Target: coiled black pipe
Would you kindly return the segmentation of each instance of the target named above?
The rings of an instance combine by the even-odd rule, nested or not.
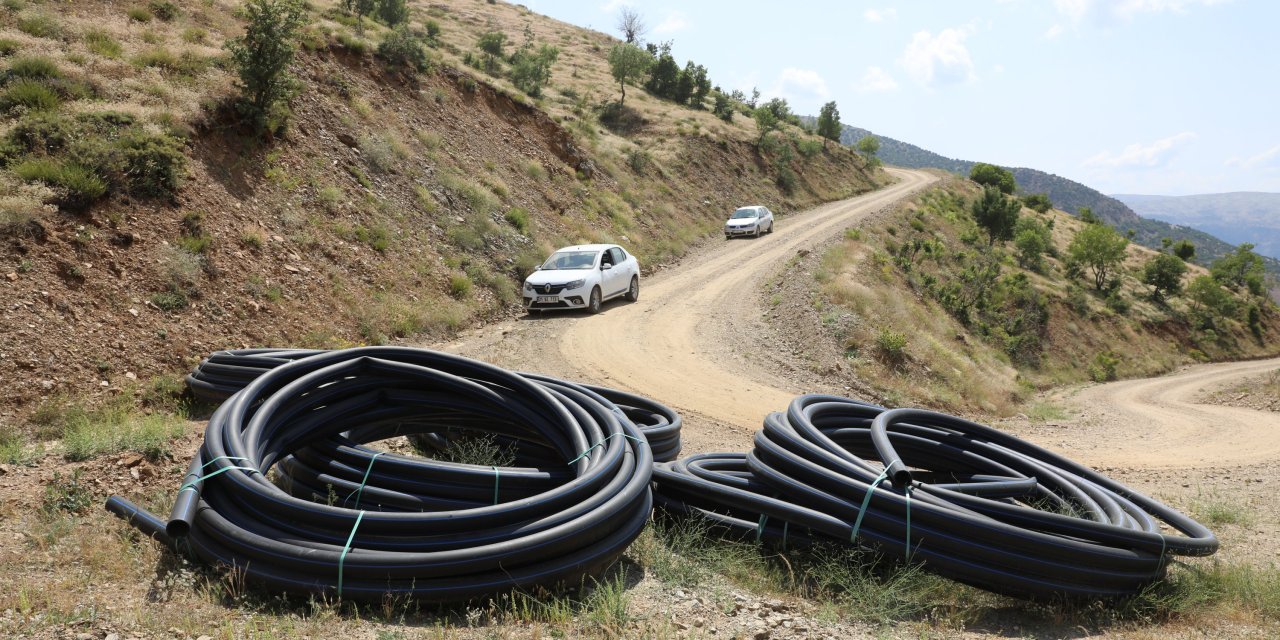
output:
[[[187,385],[197,397],[216,402],[225,400],[264,373],[289,362],[327,352],[323,350],[261,348],[217,351],[204,358],[186,378]],[[681,449],[680,433],[682,426],[681,417],[673,410],[651,399],[609,388],[568,382],[536,374],[519,374],[540,383],[571,385],[579,392],[597,395],[596,400],[614,404],[639,428],[648,441],[655,461],[675,461]],[[442,434],[419,433],[414,438],[416,444],[429,448],[443,448],[447,443]]]
[[[808,395],[796,398],[785,413],[772,413],[755,437],[753,450],[744,456],[712,453],[654,469],[659,503],[679,513],[699,512],[733,531],[771,541],[822,538],[854,542],[891,556],[920,562],[929,570],[971,585],[1022,598],[1106,598],[1133,594],[1163,575],[1169,554],[1200,556],[1215,553],[1218,541],[1207,528],[1177,511],[1074,462],[996,430],[949,415],[914,409],[887,410],[867,403],[832,396]]]
[[[508,588],[575,582],[610,565],[645,526],[651,507],[651,449],[621,409],[577,385],[548,378],[532,379],[467,358],[421,349],[372,347],[313,353],[263,371],[215,411],[165,527],[157,530],[158,518],[117,497],[108,508],[159,540],[185,540],[204,561],[239,567],[252,581],[273,589],[373,600],[387,594],[409,594],[435,601],[465,600]],[[457,425],[501,435],[556,456],[555,464],[544,467],[486,467],[381,453],[362,444],[413,428],[435,432]]]

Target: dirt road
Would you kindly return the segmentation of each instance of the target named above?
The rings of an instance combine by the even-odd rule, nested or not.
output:
[[[1200,468],[1225,468],[1264,463],[1280,459],[1280,413],[1202,403],[1199,399],[1203,391],[1224,387],[1240,379],[1260,375],[1280,368],[1280,359],[1193,366],[1171,375],[1154,378],[1122,381],[1064,393],[1063,400],[1081,414],[1073,423],[1071,437],[1054,444],[1068,455],[1092,465],[1152,469]]]
[[[773,233],[759,238],[724,241],[699,252],[680,266],[643,281],[638,303],[609,302],[598,316],[558,315],[505,324],[448,347],[452,350],[512,367],[532,370],[589,381],[642,394],[672,406],[686,418],[685,440],[688,451],[745,449],[767,413],[784,409],[794,396],[804,392],[764,367],[752,366],[751,353],[760,349],[761,321],[757,298],[764,280],[791,257],[837,235],[866,216],[894,204],[938,180],[927,172],[889,169],[899,181],[885,189],[780,218]]]

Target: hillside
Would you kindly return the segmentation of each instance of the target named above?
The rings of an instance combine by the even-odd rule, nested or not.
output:
[[[865,389],[890,406],[921,404],[939,409],[981,415],[1040,411],[1029,404],[1037,390],[1087,381],[1155,375],[1191,362],[1265,356],[1280,353],[1280,313],[1270,301],[1241,292],[1231,296],[1222,313],[1210,313],[1185,294],[1154,302],[1150,287],[1140,282],[1141,270],[1157,253],[1130,243],[1114,287],[1098,292],[1087,276],[1070,276],[1065,259],[1070,240],[1087,225],[1060,209],[1038,214],[1024,207],[1021,217],[1047,227],[1051,240],[1040,264],[1024,263],[1011,242],[988,247],[986,233],[973,222],[968,206],[981,192],[971,181],[950,178],[948,184],[928,192],[848,234],[825,251],[794,262],[765,289],[764,296],[778,306],[789,300],[811,300],[811,305],[788,303],[769,319],[793,324],[775,331],[816,375],[841,378],[846,388]],[[1262,323],[1257,333],[1246,326],[1246,309],[1257,306]],[[1186,284],[1207,271],[1192,264],[1181,280]]]
[[[270,140],[251,135],[230,110],[234,78],[221,43],[244,29],[238,2],[154,3],[156,10],[104,2],[13,6],[0,14],[8,73],[7,95],[17,101],[19,88],[54,97],[35,106],[10,108],[4,121],[4,219],[0,220],[0,282],[6,302],[0,337],[0,377],[8,381],[0,422],[19,422],[34,409],[69,396],[102,399],[131,392],[153,376],[183,372],[208,350],[260,345],[333,346],[436,339],[518,310],[518,283],[552,248],[584,241],[621,241],[652,271],[718,231],[726,212],[745,202],[764,202],[780,213],[872,189],[878,179],[854,152],[834,146],[827,150],[794,126],[774,134],[766,151],[757,150],[755,125],[739,113],[732,121],[654,97],[636,86],[627,92],[628,126],[610,130],[599,115],[618,96],[605,59],[616,39],[536,15],[521,6],[457,1],[412,4],[409,26],[427,49],[422,72],[388,63],[375,50],[393,32],[367,17],[360,25],[334,2],[312,2],[292,71],[300,82],[287,132]],[[503,32],[512,51],[522,42],[559,48],[549,79],[536,99],[514,86],[501,59],[491,73],[474,68],[481,33]],[[122,153],[145,164],[117,167]]]
[[[1156,219],[1136,213],[1126,203],[1066,178],[1034,169],[1019,167],[1008,167],[1014,175],[1021,193],[1046,193],[1057,208],[1077,215],[1082,208],[1087,207],[1108,223],[1123,231],[1134,230],[1136,241],[1146,247],[1159,249],[1165,237],[1175,240],[1189,240],[1197,246],[1197,262],[1206,265],[1230,252],[1233,247],[1208,229],[1189,228],[1172,220]],[[874,134],[868,130],[845,125],[841,134],[841,142],[847,145],[854,145],[866,136],[875,135],[881,144],[878,155],[884,163],[911,168],[935,168],[967,176],[975,162],[949,158],[905,142]],[[1268,256],[1266,263],[1267,272],[1280,277],[1280,260]]]
[[[1280,193],[1235,192],[1231,193],[1178,196],[1138,195],[1127,194],[1111,196],[1123,202],[1142,216],[1192,228],[1212,234],[1234,244],[1253,243],[1258,254],[1280,259]]]

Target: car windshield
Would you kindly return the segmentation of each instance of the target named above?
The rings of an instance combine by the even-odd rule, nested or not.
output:
[[[542,269],[549,270],[583,270],[592,268],[599,253],[598,251],[558,251],[548,258],[546,262],[542,265]]]
[[[739,219],[754,218],[758,217],[756,209],[744,208],[735,211],[731,217],[731,219]]]

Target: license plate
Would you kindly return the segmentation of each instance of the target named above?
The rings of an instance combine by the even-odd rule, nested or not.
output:
[[[537,303],[555,303],[559,301],[558,296],[538,296],[536,300]]]

